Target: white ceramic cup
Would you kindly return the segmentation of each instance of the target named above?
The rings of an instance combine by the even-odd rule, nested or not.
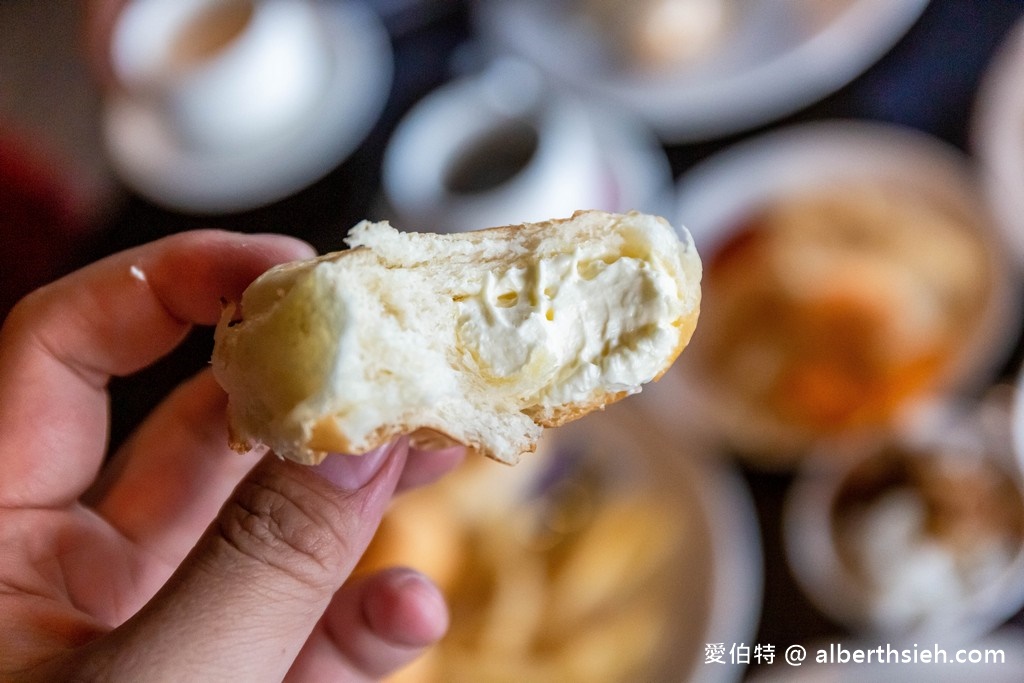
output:
[[[331,73],[330,51],[320,25],[316,3],[308,0],[134,0],[123,9],[112,34],[111,61],[120,86],[131,96],[146,102],[183,146],[193,149],[218,152],[265,140],[294,126],[316,103]]]
[[[383,182],[386,199],[404,228],[451,232],[567,216],[579,209],[608,208],[609,175],[599,152],[591,115],[582,103],[560,97],[548,89],[536,72],[522,64],[512,62],[496,64],[479,76],[464,77],[434,91],[414,107],[399,124],[384,154]]]

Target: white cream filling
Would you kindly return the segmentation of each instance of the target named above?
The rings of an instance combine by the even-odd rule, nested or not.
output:
[[[587,399],[599,393],[638,390],[639,385],[653,379],[678,343],[678,331],[672,326],[682,315],[682,304],[675,279],[652,262],[626,256],[581,254],[579,250],[501,272],[487,272],[479,291],[459,301],[458,338],[479,370],[488,379],[513,383],[524,403],[555,406]]]
[[[585,244],[568,253],[551,253],[518,267],[485,259],[438,269],[426,262],[393,269],[364,256],[280,266],[261,277],[243,295],[241,326],[221,325],[214,369],[230,393],[246,400],[233,402],[234,419],[241,436],[258,439],[280,453],[301,446],[309,452],[333,449],[332,430],[359,449],[371,442],[381,425],[435,428],[465,443],[485,442],[498,453],[508,454],[537,435],[530,413],[606,399],[609,393],[635,393],[662,370],[680,344],[680,324],[693,307],[674,272],[678,265],[669,251],[664,262],[645,241],[624,239],[605,244]]]

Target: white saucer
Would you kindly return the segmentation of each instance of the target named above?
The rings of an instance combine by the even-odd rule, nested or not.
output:
[[[227,213],[249,209],[278,200],[305,187],[330,171],[358,146],[379,118],[390,91],[394,68],[390,40],[378,17],[360,3],[320,0],[323,22],[334,58],[332,84],[325,89],[323,99],[290,132],[233,154],[207,153],[182,147],[152,109],[122,94],[109,97],[104,114],[104,137],[111,162],[124,182],[149,199],[173,209],[202,213]]]
[[[615,104],[647,121],[663,139],[676,143],[712,138],[760,125],[809,105],[852,80],[881,56],[905,33],[927,5],[928,0],[845,0],[845,6],[826,17],[814,12],[822,5],[814,0],[746,0],[730,28],[700,61],[663,74],[646,74],[619,68],[596,56],[603,53],[594,34],[550,0],[495,0],[479,4],[478,21],[483,33],[502,47],[535,63],[558,81],[605,102]]]
[[[569,211],[580,209],[597,209],[616,212],[635,210],[658,215],[671,219],[675,201],[675,184],[670,163],[658,139],[647,127],[631,118],[594,108],[589,111],[590,119],[588,124],[592,128],[601,165],[606,174],[607,192],[605,202],[598,206],[582,207],[570,207]],[[405,230],[446,232],[442,226],[422,225],[422,217],[402,215],[381,193],[376,202],[375,216]],[[490,227],[482,224],[479,228]]]

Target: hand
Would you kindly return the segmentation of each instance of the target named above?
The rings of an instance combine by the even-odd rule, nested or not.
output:
[[[104,468],[109,377],[136,372],[173,348],[194,324],[212,324],[219,316],[220,298],[235,299],[252,279],[274,263],[312,255],[309,247],[291,238],[194,231],[111,256],[29,295],[7,316],[0,339],[0,679],[20,681],[87,680],[359,680],[377,678],[406,663],[442,635],[447,625],[447,610],[435,586],[412,570],[394,569],[346,582],[396,488],[428,482],[454,466],[463,451],[409,452],[405,439],[361,457],[332,455],[319,467],[306,467],[268,455],[232,453],[226,446],[225,397],[207,369],[178,388],[148,418]]]

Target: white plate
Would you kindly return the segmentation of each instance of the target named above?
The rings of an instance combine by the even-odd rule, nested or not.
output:
[[[107,101],[104,115],[105,141],[111,161],[124,182],[149,199],[177,210],[207,213],[224,213],[257,207],[285,197],[322,177],[351,153],[369,132],[381,113],[389,93],[393,72],[393,58],[388,37],[377,16],[359,3],[321,0],[320,4],[334,59],[332,84],[326,89],[322,100],[291,132],[237,153],[201,153],[180,146],[151,109],[124,95],[112,95]]]
[[[964,331],[961,347],[940,382],[939,391],[973,391],[988,384],[1007,359],[1011,346],[1016,340],[1020,324],[1018,276],[1006,257],[1000,234],[994,228],[971,164],[962,152],[927,134],[892,125],[863,122],[833,121],[788,127],[744,141],[702,162],[678,180],[678,202],[674,220],[690,229],[699,253],[707,259],[740,227],[743,219],[767,201],[796,192],[843,182],[869,181],[905,187],[937,201],[956,212],[979,230],[993,262],[988,303],[975,327]],[[721,434],[738,426],[725,423],[709,386],[694,391],[685,380],[685,353],[676,372],[666,374],[667,381],[681,385],[658,391],[677,391],[693,404],[676,410],[675,421],[690,412],[696,425]],[[803,442],[803,437],[777,434],[782,451]],[[750,429],[761,429],[759,441],[768,441],[769,425],[746,425]],[[759,448],[773,449],[765,442]]]
[[[1024,20],[1020,20],[1007,36],[987,70],[977,95],[977,106],[972,125],[972,145],[981,161],[986,189],[999,225],[1003,229],[1007,241],[1019,263],[1024,264]]]
[[[707,643],[752,643],[759,623],[763,593],[763,565],[759,527],[749,491],[733,465],[719,458],[705,458],[692,442],[673,440],[652,425],[642,397],[651,385],[643,393],[569,425],[550,431],[545,438],[567,448],[588,448],[587,452],[607,463],[612,475],[621,470],[616,480],[628,483],[633,478],[653,477],[659,486],[671,491],[686,524],[686,565],[677,573],[684,593],[672,635],[674,651],[669,672],[656,680],[734,683],[744,676],[743,665],[704,664]]]
[[[606,60],[596,59],[595,37],[551,0],[480,0],[476,17],[483,33],[501,46],[536,63],[555,79],[606,102],[614,103],[644,118],[666,141],[681,142],[710,138],[750,128],[798,110],[848,83],[884,54],[906,32],[927,5],[927,0],[840,0],[838,9],[823,12],[821,0],[741,0],[734,24],[719,43],[697,64],[661,75],[642,75],[613,67]]]

